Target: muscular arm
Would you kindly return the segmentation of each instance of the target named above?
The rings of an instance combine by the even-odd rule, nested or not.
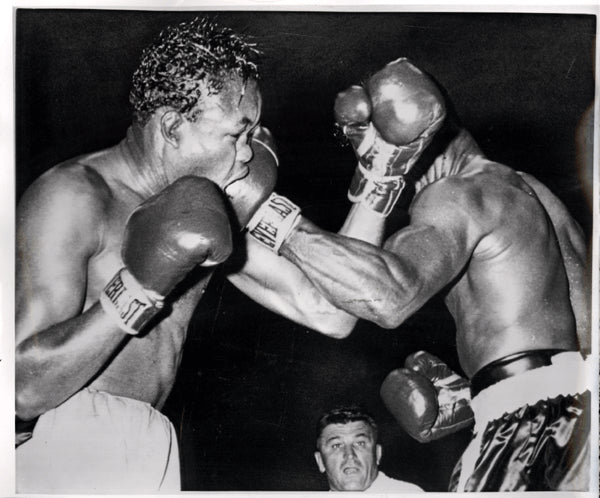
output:
[[[399,231],[390,238],[382,249],[363,242],[324,232],[308,222],[302,223],[282,248],[282,254],[296,263],[320,292],[337,307],[359,317],[372,321],[385,328],[395,328],[416,311],[455,277],[466,264],[475,245],[474,231],[467,228],[469,217],[448,199],[449,206],[442,205],[443,200],[433,194],[421,199],[413,208],[411,225]]]
[[[254,241],[251,237],[247,237],[247,259],[240,271],[229,276],[230,281],[257,302],[271,310],[308,327],[335,338],[342,338],[350,334],[357,321],[358,317],[333,305],[329,295],[322,292],[321,288],[309,279],[303,271],[291,261],[268,250]],[[351,240],[367,241],[363,246],[372,247],[382,244],[385,219],[374,214],[357,203],[351,209],[338,235],[321,230],[303,217],[297,229],[303,234],[307,227],[334,240],[339,240],[342,245]],[[350,273],[347,267],[343,272]],[[325,263],[331,259],[330,254]]]
[[[100,219],[98,215],[99,206],[96,197],[90,194],[90,184],[77,179],[51,174],[38,181],[24,196],[17,209],[16,316],[16,415],[27,421],[58,405],[87,383],[99,370],[123,340],[124,335],[96,303],[84,312],[87,277],[87,261],[98,247]]]
[[[566,208],[558,198],[544,185],[534,177],[528,174],[520,172],[521,177],[534,189],[537,196],[543,205],[551,220],[558,240],[569,283],[569,290],[571,303],[576,321],[579,344],[582,351],[591,352],[591,286],[589,265],[587,259],[587,249],[583,232],[581,228],[568,212]]]

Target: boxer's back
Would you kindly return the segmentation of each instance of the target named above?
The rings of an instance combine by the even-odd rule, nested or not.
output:
[[[470,376],[490,362],[516,352],[535,349],[577,349],[574,314],[569,301],[569,284],[559,245],[551,219],[533,190],[514,171],[501,165],[484,162],[442,181],[435,189],[443,188],[452,191],[453,205],[430,206],[431,209],[452,209],[453,216],[469,218],[465,225],[473,242],[472,253],[464,272],[460,273],[449,289],[446,302],[456,322],[458,351],[463,369]]]

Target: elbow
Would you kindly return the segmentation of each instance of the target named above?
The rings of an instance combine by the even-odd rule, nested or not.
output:
[[[334,339],[338,339],[339,340],[347,338],[352,332],[354,328],[355,327],[351,327],[349,328],[342,328],[330,329],[323,332],[324,333],[328,336]]]
[[[400,305],[393,300],[385,299],[380,299],[371,301],[371,311],[372,321],[381,328],[388,329],[394,329],[400,326],[404,321],[407,318]]]
[[[400,318],[395,314],[386,314],[379,317],[375,322],[379,327],[390,330],[398,327],[402,324],[404,320]]]
[[[15,396],[15,416],[22,421],[29,421],[35,419],[49,410],[56,407],[56,404],[52,405],[46,392],[37,384],[33,378],[25,379],[17,373]]]
[[[331,338],[340,340],[348,337],[354,329],[359,318],[340,311],[335,312],[337,313],[323,315],[313,322],[312,328],[318,332]]]
[[[29,421],[35,419],[45,411],[39,402],[36,402],[36,397],[32,395],[23,389],[17,389],[15,396],[15,416],[22,421]]]
[[[48,408],[44,402],[45,399],[41,390],[36,384],[36,379],[38,376],[33,373],[28,373],[23,365],[19,365],[18,358],[16,362],[15,403],[15,414],[18,419],[24,421],[32,420],[45,412]]]
[[[310,309],[310,313],[305,313],[302,322],[313,330],[334,339],[343,339],[348,337],[354,329],[360,317],[359,317],[333,305],[322,296],[319,296],[319,299],[310,301],[310,307],[304,303],[298,309]]]
[[[357,319],[352,319],[350,323],[334,321],[327,323],[320,322],[315,328],[317,331],[331,338],[340,340],[348,337],[352,332],[357,321]]]

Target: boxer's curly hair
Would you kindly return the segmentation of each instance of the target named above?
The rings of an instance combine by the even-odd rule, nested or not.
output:
[[[378,435],[378,427],[372,415],[361,405],[342,405],[334,408],[322,414],[319,418],[316,425],[316,433],[317,447],[323,430],[329,425],[336,424],[346,424],[352,422],[361,421],[371,427],[374,440],[377,441]]]
[[[197,119],[197,105],[204,96],[219,93],[228,79],[235,74],[245,82],[249,79],[259,79],[258,64],[260,52],[246,36],[236,34],[229,28],[221,26],[215,22],[204,18],[197,18],[190,22],[185,22],[165,28],[154,42],[143,51],[139,65],[134,74],[129,99],[133,109],[134,122],[144,125],[157,107],[168,106],[175,108],[191,120]]]

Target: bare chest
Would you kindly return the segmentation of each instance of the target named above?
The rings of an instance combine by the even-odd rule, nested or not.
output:
[[[190,319],[210,279],[210,273],[199,273],[196,277],[188,279],[183,286],[166,298],[165,307],[138,336],[126,336],[122,347],[94,380],[91,387],[117,395],[135,398],[159,407],[163,404],[173,385],[180,362]],[[102,243],[97,252],[88,261],[88,277],[85,308],[89,307],[96,302],[107,283],[124,265],[121,255],[121,249],[126,222],[134,206],[121,203],[114,206],[103,229]]]

